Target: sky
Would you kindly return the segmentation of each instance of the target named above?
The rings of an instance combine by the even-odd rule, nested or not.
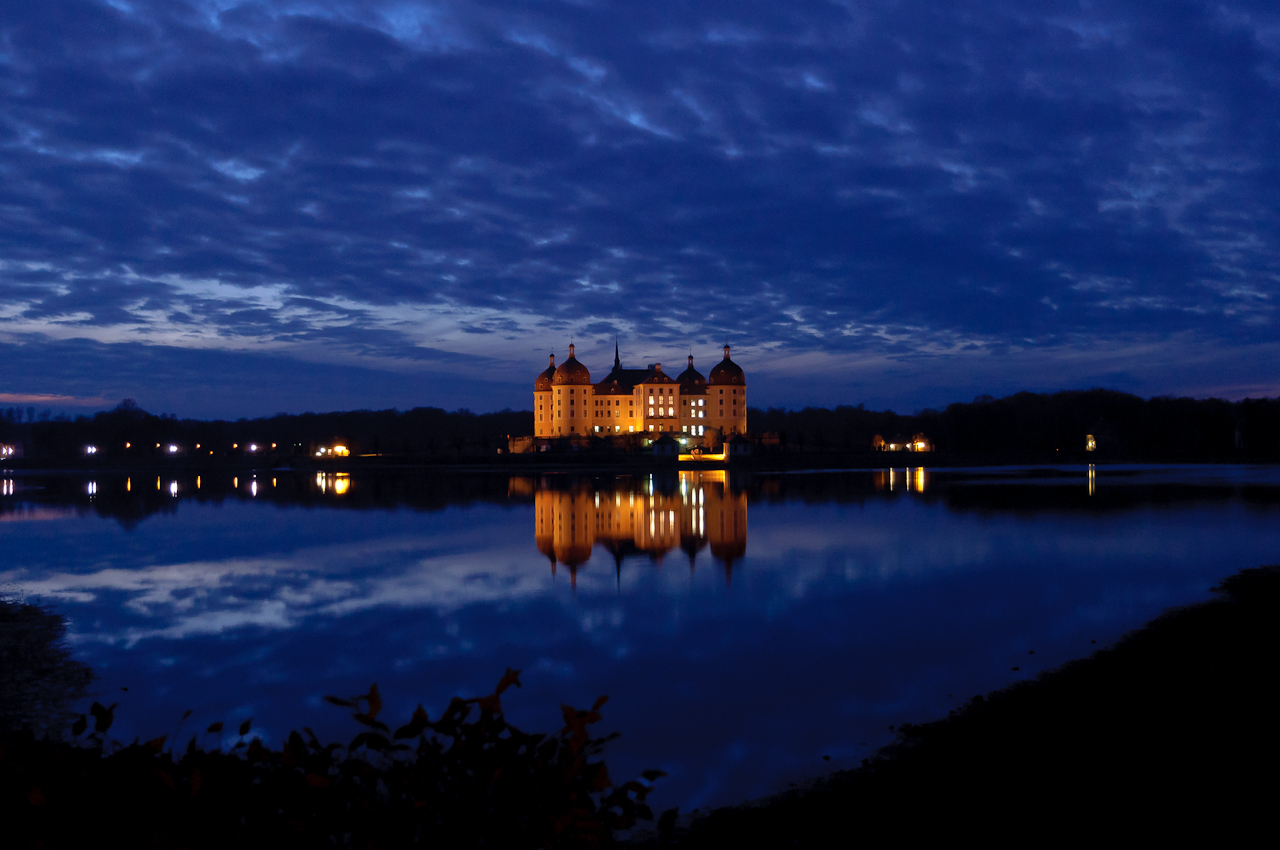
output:
[[[1104,386],[1141,395],[1280,396],[1276,307],[1280,210],[1280,7],[1264,2],[889,0],[882,2],[467,2],[159,0],[8,0],[0,6],[0,403],[89,412],[128,396],[152,412],[231,417],[356,408],[528,409],[534,376],[571,342],[597,378],[611,367],[616,338],[627,366],[694,361],[705,374],[730,342],[756,407],[861,404],[908,412],[988,395]]]

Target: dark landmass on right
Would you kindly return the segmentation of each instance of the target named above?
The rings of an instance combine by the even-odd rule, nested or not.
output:
[[[736,846],[813,847],[847,843],[969,839],[1042,844],[1064,840],[1228,838],[1269,830],[1275,798],[1280,737],[1275,718],[1276,694],[1280,692],[1280,565],[1242,571],[1223,582],[1211,601],[1169,611],[1107,649],[988,695],[975,697],[943,720],[898,728],[898,739],[859,767],[758,802],[683,817],[673,832],[639,842],[646,846],[715,847]],[[804,705],[778,723],[805,723]]]

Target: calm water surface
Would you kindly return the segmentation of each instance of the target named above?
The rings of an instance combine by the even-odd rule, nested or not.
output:
[[[579,706],[610,694],[602,730],[624,733],[606,752],[615,778],[655,766],[669,771],[653,799],[657,807],[715,805],[764,794],[858,760],[893,737],[889,725],[933,718],[972,696],[1088,653],[1170,606],[1206,599],[1211,585],[1239,568],[1280,561],[1280,472],[1258,467],[1109,467],[1044,469],[904,470],[754,476],[708,472],[648,476],[304,475],[286,471],[195,476],[0,476],[0,592],[53,602],[68,617],[75,654],[98,670],[100,698],[121,703],[116,727],[122,737],[170,732],[185,708],[201,723],[254,717],[255,728],[272,741],[304,724],[336,736],[354,733],[349,721],[321,695],[358,693],[377,680],[395,722],[421,701],[436,716],[451,696],[487,693],[507,666],[524,669],[524,688],[503,699],[512,721],[528,729],[554,729],[562,701]]]

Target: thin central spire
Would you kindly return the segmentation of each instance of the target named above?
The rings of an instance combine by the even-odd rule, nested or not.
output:
[[[620,357],[619,353],[618,340],[615,336],[615,360],[614,365],[615,369],[620,368]]]

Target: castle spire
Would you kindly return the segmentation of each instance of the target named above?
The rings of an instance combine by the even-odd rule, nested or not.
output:
[[[614,368],[619,370],[620,366],[620,359],[617,336],[615,339],[615,357]]]
[[[727,340],[723,348],[724,358],[727,361],[730,357],[730,347]]]
[[[575,356],[575,346],[572,340],[568,347],[568,354],[570,359],[573,359]]]

